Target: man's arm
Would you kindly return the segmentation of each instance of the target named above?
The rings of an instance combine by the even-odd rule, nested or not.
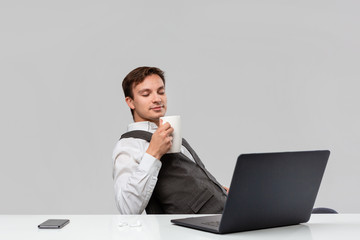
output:
[[[113,172],[115,194],[117,206],[121,214],[140,214],[143,212],[147,205],[157,182],[157,177],[161,167],[161,162],[158,160],[171,148],[172,142],[171,143],[172,137],[170,136],[173,130],[169,123],[165,123],[158,128],[153,135],[149,144],[145,141],[141,140],[127,139],[123,139],[119,141],[114,150],[113,157],[114,161]]]
[[[116,146],[114,152],[114,161],[113,172],[115,196],[118,209],[121,214],[141,214],[144,210],[148,203],[156,184],[159,171],[161,167],[161,161],[146,153],[144,153],[148,144],[144,141],[131,139],[122,139]]]

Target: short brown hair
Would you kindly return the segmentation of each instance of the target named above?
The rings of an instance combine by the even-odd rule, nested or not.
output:
[[[160,69],[155,67],[151,67],[143,66],[144,67],[139,67],[133,70],[129,73],[127,75],[124,79],[122,83],[122,86],[125,97],[129,97],[133,99],[134,98],[133,89],[135,86],[143,82],[146,77],[155,74],[159,76],[162,80],[165,87],[165,81],[164,72]],[[131,112],[133,116],[133,111],[131,108]]]
[[[155,74],[159,76],[162,80],[165,86],[165,82],[164,73],[161,69],[155,67],[151,67],[143,66],[144,67],[139,67],[131,71],[124,79],[122,83],[122,87],[124,92],[125,97],[129,97],[133,98],[134,97],[132,89],[137,85],[144,81],[144,79],[148,76]]]

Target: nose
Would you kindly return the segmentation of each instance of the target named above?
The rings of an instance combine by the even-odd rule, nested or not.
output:
[[[162,100],[159,94],[154,94],[153,101],[153,102],[160,103]]]

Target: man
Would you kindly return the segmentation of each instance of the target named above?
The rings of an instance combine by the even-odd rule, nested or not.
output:
[[[226,191],[207,170],[190,145],[183,139],[181,153],[166,154],[171,147],[173,129],[169,123],[162,124],[159,118],[165,115],[167,108],[167,99],[165,91],[165,80],[163,71],[154,67],[139,67],[130,72],[124,79],[122,85],[126,102],[130,109],[134,120],[128,127],[128,131],[122,135],[115,147],[113,154],[113,173],[115,194],[117,206],[121,214],[140,214],[146,209],[147,214],[156,213],[221,213],[227,196]]]

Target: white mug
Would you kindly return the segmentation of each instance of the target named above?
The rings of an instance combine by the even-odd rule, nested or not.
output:
[[[164,122],[161,124],[166,124],[164,123],[168,122],[174,130],[172,134],[173,139],[172,140],[172,146],[168,152],[169,153],[177,153],[181,151],[182,140],[181,131],[181,120],[180,116],[165,116],[159,118]]]

